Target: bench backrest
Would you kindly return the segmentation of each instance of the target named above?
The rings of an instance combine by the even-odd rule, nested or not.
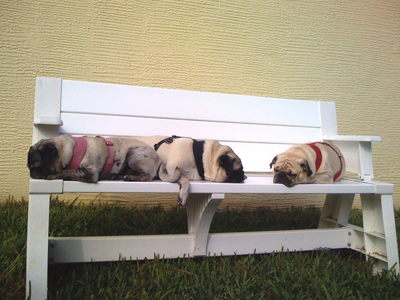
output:
[[[275,155],[295,144],[322,140],[325,135],[337,135],[337,127],[335,103],[329,102],[294,100],[178,90],[75,81],[46,78],[37,78],[34,125],[35,123],[33,142],[59,134],[118,136],[173,135],[185,136],[200,139],[214,139],[231,146],[242,159],[245,171],[250,172],[270,172],[269,164]]]

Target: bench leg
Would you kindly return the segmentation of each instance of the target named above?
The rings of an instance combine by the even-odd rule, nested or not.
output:
[[[322,210],[318,228],[338,228],[343,227],[347,225],[351,210],[355,194],[326,194],[326,199]]]
[[[49,213],[50,199],[50,195],[46,194],[46,195],[29,195],[28,214],[27,241],[26,282],[26,297],[30,296],[32,300],[39,300],[47,299],[48,255]]]
[[[376,259],[375,270],[376,272],[380,272],[383,270],[387,270],[393,267],[396,272],[399,273],[399,261],[394,210],[392,195],[361,195],[361,199],[363,215],[365,247],[365,252],[367,255]]]
[[[193,248],[192,256],[202,256],[207,255],[207,246],[209,230],[214,214],[217,208],[224,198],[224,194],[190,194],[186,207],[187,211],[188,225],[188,229],[189,233],[193,236]]]

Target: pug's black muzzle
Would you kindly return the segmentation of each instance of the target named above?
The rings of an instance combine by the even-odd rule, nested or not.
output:
[[[280,172],[274,175],[273,183],[279,183],[283,184],[287,187],[293,187],[295,184],[292,179],[289,178],[285,172]]]
[[[227,178],[226,182],[233,183],[240,183],[244,182],[244,181],[247,177],[244,173],[243,168],[233,171],[231,175]]]

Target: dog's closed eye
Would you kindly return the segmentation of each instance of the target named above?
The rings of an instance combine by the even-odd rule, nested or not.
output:
[[[230,176],[233,174],[233,159],[231,158],[226,154],[219,156],[219,165],[225,169],[227,175]]]
[[[309,166],[308,161],[303,162],[305,163],[300,164],[300,166],[303,170],[303,171],[307,173],[307,176],[311,176],[312,175],[312,171],[310,167]]]

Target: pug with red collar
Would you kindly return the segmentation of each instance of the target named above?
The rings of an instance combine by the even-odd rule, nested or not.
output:
[[[345,173],[346,165],[345,160],[339,148],[334,145],[324,142],[317,142],[315,143],[303,144],[292,146],[284,152],[275,156],[270,164],[270,168],[273,168],[273,182],[283,184],[288,187],[292,187],[297,184],[307,183],[322,184],[326,184],[333,183],[333,181],[341,179]]]

